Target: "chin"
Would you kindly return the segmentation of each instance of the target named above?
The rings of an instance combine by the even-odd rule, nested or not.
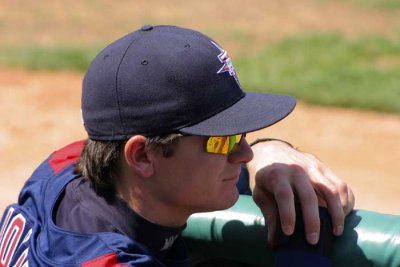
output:
[[[221,201],[220,205],[217,210],[222,210],[227,209],[233,206],[237,201],[239,197],[239,193],[237,189],[235,188],[234,192],[230,192],[232,193],[226,195]]]
[[[239,193],[237,189],[236,188],[230,192],[226,192],[223,194],[218,195],[218,199],[215,200],[205,205],[198,205],[196,210],[192,213],[203,212],[210,212],[219,210],[223,210],[227,209],[231,207],[235,204],[239,197]]]

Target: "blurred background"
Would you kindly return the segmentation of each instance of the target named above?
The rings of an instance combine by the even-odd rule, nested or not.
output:
[[[297,108],[287,119],[265,130],[251,134],[248,139],[265,136],[285,139],[301,149],[315,154],[351,186],[356,196],[356,208],[400,215],[400,208],[397,203],[400,188],[400,0],[254,0],[250,1],[230,0],[185,1],[181,0],[159,1],[152,0],[132,1],[81,0],[77,1],[38,1],[0,0],[0,212],[10,203],[16,201],[19,190],[37,165],[53,151],[70,142],[86,137],[80,119],[80,100],[81,80],[90,61],[105,45],[145,24],[171,24],[196,29],[212,37],[228,51],[245,90],[291,94],[300,100]]]

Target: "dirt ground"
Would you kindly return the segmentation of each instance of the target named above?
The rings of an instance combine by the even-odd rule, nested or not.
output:
[[[356,38],[360,36],[377,34],[385,36],[397,35],[400,23],[400,9],[393,9],[387,10],[367,8],[363,5],[356,5],[354,1],[336,0],[254,0],[250,2],[239,0],[221,1],[207,0],[197,1],[175,0],[166,1],[148,0],[140,0],[136,1],[120,0],[116,6],[113,1],[105,0],[98,0],[94,6],[92,0],[83,0],[70,2],[45,0],[39,1],[24,1],[22,6],[21,1],[9,0],[2,0],[0,7],[0,44],[17,45],[36,44],[48,46],[57,45],[81,45],[97,43],[107,43],[145,24],[161,24],[178,25],[199,30],[215,38],[222,43],[232,56],[238,53],[254,52],[264,47],[265,43],[278,40],[289,36],[319,32],[333,32],[342,34],[350,38]]]
[[[314,107],[299,103],[294,112],[282,122],[265,130],[251,134],[249,138],[253,139],[259,135],[286,139],[303,150],[314,153],[350,185],[356,196],[356,207],[385,213],[400,214],[400,208],[397,202],[400,191],[400,116],[331,108]],[[54,150],[72,141],[85,137],[80,116],[80,91],[82,74],[68,73],[34,72],[0,69],[0,141],[0,182],[1,186],[0,211],[9,203],[15,201],[19,190],[36,166]]]

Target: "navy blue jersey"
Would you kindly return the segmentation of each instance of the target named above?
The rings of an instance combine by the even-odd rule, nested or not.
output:
[[[18,204],[11,205],[6,210],[0,223],[0,266],[63,266],[102,267],[133,266],[189,266],[188,259],[165,259],[158,257],[145,245],[123,234],[112,232],[105,232],[86,234],[66,230],[54,225],[54,210],[60,197],[69,183],[78,177],[73,173],[73,164],[78,160],[84,141],[69,145],[54,153],[38,167],[23,187],[18,200]],[[179,237],[169,249],[174,250],[184,250],[183,242]]]

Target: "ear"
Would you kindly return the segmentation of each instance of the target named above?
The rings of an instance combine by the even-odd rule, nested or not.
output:
[[[148,150],[146,146],[146,138],[141,135],[137,135],[130,138],[125,145],[124,152],[127,163],[131,169],[139,175],[143,177],[148,177],[153,175],[154,171],[154,166],[153,159],[150,155]]]

